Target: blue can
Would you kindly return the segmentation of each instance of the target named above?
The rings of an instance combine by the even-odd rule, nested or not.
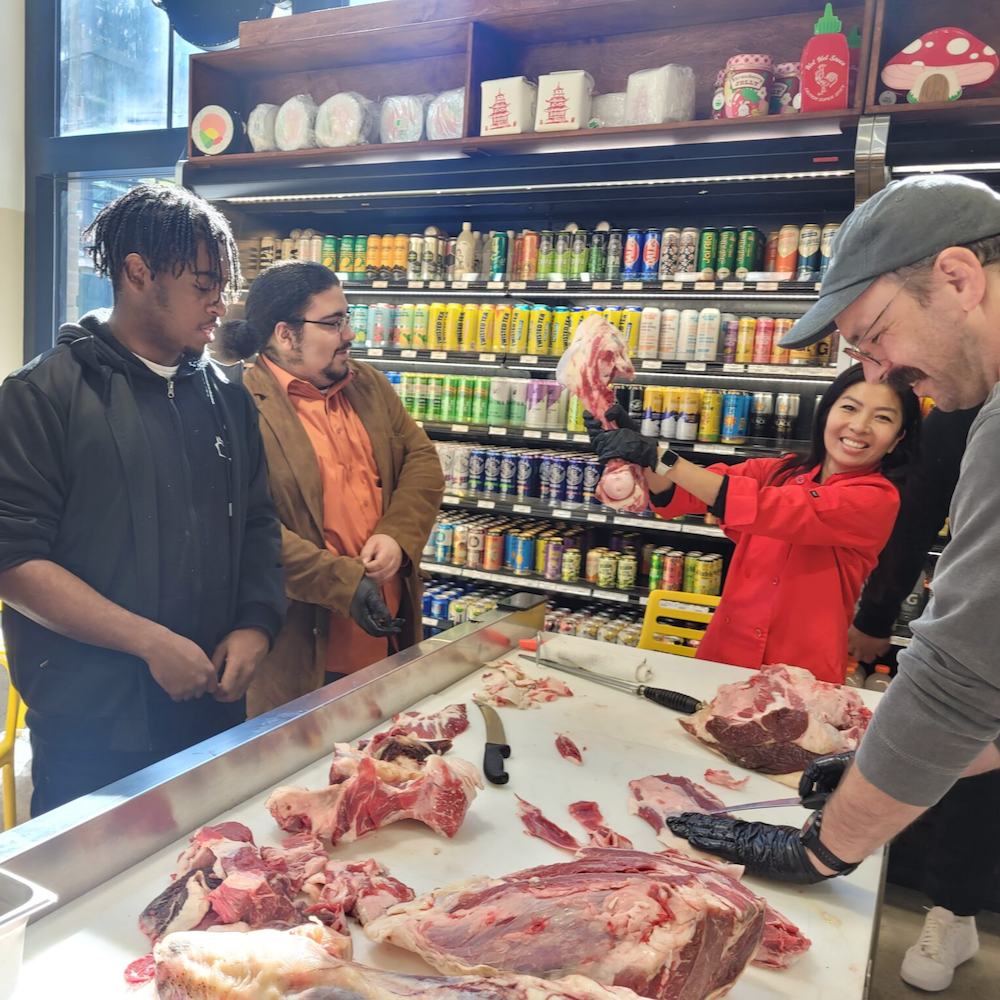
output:
[[[583,502],[596,502],[596,489],[602,474],[602,468],[598,459],[594,458],[590,458],[585,461],[583,475],[582,498]]]
[[[521,455],[516,451],[502,452],[500,458],[500,467],[498,492],[501,496],[512,497],[516,494],[518,462]]]
[[[566,455],[551,455],[549,465],[549,500],[553,503],[565,502],[566,498],[566,484],[568,461]]]
[[[565,501],[573,503],[578,503],[582,501],[585,459],[577,456],[570,456],[567,461],[565,483]]]
[[[540,457],[537,453],[523,453],[518,456],[516,491],[518,499],[523,500],[539,497],[539,479]]]
[[[454,524],[439,522],[436,527],[435,532],[435,560],[440,563],[450,562],[453,544]]]
[[[642,252],[642,281],[656,281],[659,277],[659,270],[661,239],[661,233],[659,229],[648,229],[644,237]]]
[[[483,492],[484,488],[485,465],[487,450],[483,448],[473,448],[469,456],[468,471],[468,489],[473,492]]]
[[[549,499],[550,491],[550,477],[551,455],[546,453],[540,456],[539,469],[539,498],[543,500]]]
[[[622,280],[632,280],[641,278],[643,266],[643,249],[644,239],[642,231],[638,229],[630,229],[627,234],[623,254]]]
[[[725,444],[737,445],[746,443],[751,397],[749,392],[725,393],[723,399],[722,422],[720,441]]]
[[[515,534],[513,530],[508,530],[504,536],[504,553],[503,564],[505,569],[509,571],[513,570],[515,559]]]
[[[433,617],[443,619],[447,617],[449,603],[451,598],[445,593],[436,595],[432,602],[429,614]]]
[[[534,573],[535,553],[535,538],[518,535],[514,535],[514,560],[513,571],[515,575],[524,576],[530,576]]]
[[[485,449],[483,481],[483,491],[487,493],[494,493],[498,492],[499,486],[501,455],[500,451],[495,449]]]

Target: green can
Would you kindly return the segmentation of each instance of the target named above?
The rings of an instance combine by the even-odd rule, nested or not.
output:
[[[617,583],[618,554],[614,552],[606,552],[600,554],[598,565],[598,586],[606,589],[615,588]]]
[[[554,265],[555,247],[555,235],[553,231],[541,231],[540,236],[537,269],[537,279],[542,280],[548,280],[550,275],[555,269]]]
[[[588,258],[588,235],[586,230],[578,230],[572,234],[569,265],[569,280],[580,280],[581,276],[587,270]]]
[[[735,271],[738,245],[738,230],[734,227],[724,227],[719,234],[716,270],[716,276],[719,280],[730,278]]]
[[[345,235],[340,237],[338,248],[338,258],[337,271],[351,276],[354,271],[355,245],[355,236]]]
[[[439,374],[429,374],[426,378],[426,421],[438,423],[442,421],[443,376]]]
[[[413,404],[412,415],[415,420],[423,420],[427,419],[427,411],[428,393],[426,381],[426,376],[421,374],[414,374],[412,384],[412,394]]]
[[[491,236],[491,252],[490,275],[494,280],[502,280],[506,275],[507,266],[508,238],[506,232],[498,231]]]
[[[471,412],[470,419],[471,423],[485,425],[487,421],[489,405],[490,387],[491,378],[484,376],[476,376],[474,380]]]
[[[441,398],[441,419],[443,423],[457,422],[457,407],[459,395],[460,377],[448,375],[444,377]]]
[[[618,559],[616,584],[618,589],[625,590],[629,590],[635,587],[638,569],[638,561],[636,556],[628,551],[620,555]]]
[[[664,565],[664,553],[654,550],[650,558],[650,569],[648,585],[650,590],[662,589]]]
[[[564,230],[557,233],[554,246],[552,274],[558,274],[563,278],[568,278],[570,271],[570,260],[572,235],[570,231]]]
[[[413,387],[412,383],[413,377],[412,373],[402,373],[400,383],[400,399],[407,413],[412,417],[413,415]]]
[[[459,379],[458,393],[455,412],[455,421],[459,423],[469,422],[471,418],[475,378],[471,376],[464,376]]]
[[[351,280],[360,281],[366,280],[367,274],[366,264],[367,256],[367,236],[356,236],[354,242],[354,248],[353,267],[350,273]]]
[[[714,278],[718,254],[719,232],[716,228],[706,228],[701,231],[699,243],[696,269],[703,279],[710,280]]]
[[[603,231],[595,231],[591,236],[588,254],[588,264],[587,268],[592,280],[607,279],[608,239],[608,233]]]
[[[337,240],[336,236],[325,236],[322,242],[321,261],[324,266],[331,270],[336,271],[338,262],[337,249]]]
[[[759,257],[763,254],[764,238],[760,230],[752,226],[742,227],[739,233],[737,249],[735,274],[737,278],[745,278],[747,274],[757,268]]]
[[[581,557],[580,550],[575,548],[566,548],[563,553],[561,569],[561,578],[564,583],[576,583],[580,580]]]
[[[683,591],[687,593],[694,593],[698,560],[705,554],[701,550],[684,553]]]

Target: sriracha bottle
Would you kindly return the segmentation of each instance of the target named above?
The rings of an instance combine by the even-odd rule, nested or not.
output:
[[[832,13],[832,4],[827,2],[824,15],[816,22],[814,33],[804,48],[801,61],[801,112],[844,109],[848,107],[850,56],[847,38],[841,31],[841,21]]]

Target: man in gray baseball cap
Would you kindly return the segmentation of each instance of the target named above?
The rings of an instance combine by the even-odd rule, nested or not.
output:
[[[801,829],[689,813],[667,820],[672,830],[696,846],[745,865],[750,873],[807,883],[846,874],[940,799],[958,779],[1000,767],[1000,625],[997,575],[1000,557],[1000,196],[985,185],[954,175],[912,177],[890,185],[852,213],[840,230],[819,300],[784,337],[782,347],[812,344],[838,329],[850,357],[863,362],[868,381],[899,380],[946,410],[966,409],[986,401],[971,428],[962,473],[951,507],[952,540],[937,563],[933,596],[923,616],[912,624],[913,642],[899,657],[899,672],[879,704],[852,767],[849,754],[812,762],[805,771],[800,792],[835,792]]]

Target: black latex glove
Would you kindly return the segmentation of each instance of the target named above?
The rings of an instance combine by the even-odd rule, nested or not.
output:
[[[350,605],[349,613],[352,619],[368,634],[380,638],[400,634],[404,619],[393,619],[376,585],[366,576],[363,575]]]
[[[725,860],[745,866],[747,873],[780,881],[802,884],[818,883],[832,877],[819,872],[812,864],[801,841],[801,830],[787,826],[776,826],[760,822],[748,822],[719,815],[706,815],[699,813],[685,813],[667,818],[667,823],[673,833],[688,840],[691,845],[703,851],[718,855]]]
[[[806,766],[800,779],[798,791],[806,808],[814,809],[819,808],[837,787],[846,770],[854,758],[854,751],[827,755],[813,760]]]
[[[606,413],[606,419],[617,424],[617,429],[605,430],[600,421],[588,412],[584,411],[583,420],[589,434],[593,450],[603,465],[616,458],[641,467],[655,468],[658,460],[657,446],[655,441],[640,434],[635,423],[617,402]]]

